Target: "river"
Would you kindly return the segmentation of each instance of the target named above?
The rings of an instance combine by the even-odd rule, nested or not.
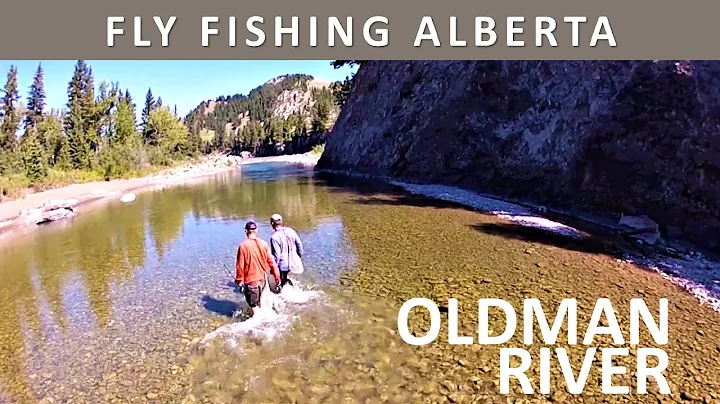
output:
[[[661,296],[670,299],[669,383],[674,391],[668,402],[685,398],[720,400],[720,322],[716,313],[653,272],[617,260],[603,248],[604,242],[581,241],[541,233],[451,204],[405,194],[390,186],[315,176],[312,168],[279,163],[251,164],[197,183],[142,193],[132,203],[113,202],[65,222],[53,223],[0,249],[0,402],[62,402],[85,403],[160,402],[186,403],[203,402],[333,403],[350,402],[506,402],[497,392],[498,346],[448,345],[446,320],[437,342],[424,347],[409,346],[397,334],[397,308],[410,297],[428,297],[445,306],[449,296],[460,298],[460,331],[466,335],[477,335],[477,299],[498,296],[521,308],[522,299],[534,296],[553,309],[563,297],[577,297],[581,330],[598,298],[608,296],[616,307],[620,323],[626,327],[629,299],[642,296],[652,306]],[[269,216],[281,212],[289,226],[296,228],[306,247],[305,273],[296,277],[299,287],[279,295],[279,314],[242,323],[232,317],[241,302],[223,265],[233,266],[237,244],[244,239],[243,224],[250,219],[258,221],[260,237],[270,239]],[[562,401],[579,402],[624,402],[600,396],[599,368],[592,370],[582,397],[569,396],[556,369],[550,396],[523,396],[516,387],[512,395],[528,402]],[[417,333],[429,330],[429,316],[412,314],[410,328]],[[657,390],[651,382],[650,395],[632,397],[633,402],[658,402]],[[579,367],[586,347],[568,348],[573,363]],[[634,386],[635,380],[628,374],[613,381]],[[507,344],[522,346],[522,331]],[[537,369],[532,370],[531,381],[537,382]]]

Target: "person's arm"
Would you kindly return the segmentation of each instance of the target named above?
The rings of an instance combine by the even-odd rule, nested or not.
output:
[[[278,284],[280,283],[280,274],[278,266],[273,257],[271,255],[270,250],[271,249],[266,247],[266,250],[267,262],[271,269],[271,273],[272,273],[275,279]]]
[[[243,254],[242,248],[240,245],[238,248],[236,262],[236,274],[235,283],[240,284],[244,282],[244,264],[245,262]]]
[[[277,238],[275,237],[271,237],[271,254],[273,257],[276,263],[279,262],[279,257],[282,250],[281,245]]]
[[[296,250],[299,257],[302,258],[302,257],[304,253],[303,245],[299,237],[299,236],[295,230],[293,230],[296,247]]]

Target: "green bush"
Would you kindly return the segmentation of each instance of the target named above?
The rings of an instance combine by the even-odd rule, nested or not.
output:
[[[124,177],[137,168],[137,162],[132,149],[128,147],[120,146],[112,146],[104,148],[99,157],[98,168],[99,173],[107,180]]]
[[[325,148],[325,144],[323,143],[321,144],[315,145],[312,149],[311,154],[318,156],[321,156],[323,153]]]

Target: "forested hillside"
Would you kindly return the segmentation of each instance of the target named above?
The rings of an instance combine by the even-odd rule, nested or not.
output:
[[[167,166],[197,154],[202,148],[201,139],[190,132],[178,117],[148,91],[140,125],[136,121],[136,105],[129,91],[122,89],[118,83],[101,82],[96,87],[91,66],[81,59],[76,65],[67,87],[67,102],[62,111],[46,109],[46,97],[42,65],[38,66],[24,106],[20,100],[17,68],[11,66],[3,89],[0,132],[0,199],[14,196],[28,186],[44,187],[89,180],[108,179],[142,174],[155,167]]]
[[[278,77],[252,90],[246,95],[221,96],[212,101],[205,101],[188,114],[185,120],[192,133],[210,142],[211,149],[230,150],[235,152],[248,151],[256,155],[303,152],[313,146],[324,142],[324,137],[336,118],[349,86],[349,78],[343,82],[327,83],[320,82],[311,76],[302,74],[295,74]]]
[[[178,116],[176,108],[170,109],[148,88],[144,102],[138,105],[131,94],[118,83],[102,82],[96,85],[91,66],[79,59],[67,84],[67,102],[62,110],[47,109],[43,67],[38,66],[26,99],[21,101],[17,67],[9,68],[0,101],[0,200],[17,197],[28,187],[40,189],[79,182],[143,175],[160,168],[173,165],[204,153],[248,151],[255,155],[281,154],[303,152],[323,143],[349,90],[351,78],[341,82],[323,83],[307,75],[297,74],[278,77],[252,90],[246,95],[221,96],[214,100],[202,102],[184,118]],[[142,108],[140,123],[136,118],[136,108]]]

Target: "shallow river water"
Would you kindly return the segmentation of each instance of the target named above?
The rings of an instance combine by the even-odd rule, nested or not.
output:
[[[311,168],[282,164],[256,164],[200,182],[141,194],[131,203],[114,202],[66,222],[55,223],[0,248],[0,402],[120,403],[125,402],[192,403],[347,403],[546,402],[649,402],[691,400],[720,403],[720,322],[716,313],[653,272],[618,261],[603,241],[578,241],[529,229],[457,206],[405,194],[383,185],[352,182],[337,178],[315,178]],[[654,311],[661,296],[670,299],[670,341],[664,348],[670,359],[667,377],[674,394],[662,397],[651,380],[648,395],[634,395],[635,345],[620,363],[628,367],[629,375],[614,377],[613,383],[631,385],[631,396],[602,396],[599,354],[582,395],[569,396],[557,363],[552,363],[551,394],[524,396],[515,385],[510,397],[498,394],[499,347],[523,347],[521,330],[503,346],[448,345],[445,313],[438,341],[423,347],[411,346],[399,339],[396,316],[401,303],[413,297],[427,297],[446,307],[449,296],[460,300],[460,332],[465,335],[477,335],[477,300],[486,297],[502,298],[520,308],[524,298],[539,298],[550,313],[563,298],[577,298],[580,340],[596,300],[606,296],[613,302],[621,327],[627,332],[629,299],[642,296]],[[245,308],[242,297],[236,293],[224,265],[232,268],[238,243],[244,238],[243,222],[257,220],[262,238],[270,238],[269,216],[280,212],[306,244],[305,273],[296,277],[298,287],[276,296],[277,311],[242,323],[232,314]],[[429,317],[420,310],[410,315],[410,330],[419,335],[429,330]],[[587,346],[571,346],[567,352],[577,373]],[[536,387],[540,376],[535,361],[529,374]],[[502,331],[498,316],[491,316],[491,328]],[[594,346],[612,346],[611,339],[597,339]],[[527,348],[536,359],[538,346]],[[653,345],[645,334],[641,334],[645,345]]]

